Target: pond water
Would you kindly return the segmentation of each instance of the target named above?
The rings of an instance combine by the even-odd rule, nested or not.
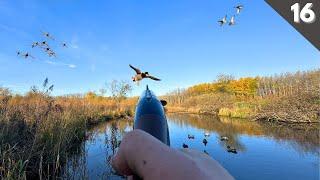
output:
[[[297,126],[290,127],[271,124],[263,124],[246,120],[225,118],[210,116],[179,114],[167,114],[171,144],[171,148],[182,148],[183,143],[188,144],[189,147],[200,151],[206,151],[210,156],[218,161],[222,166],[226,168],[235,179],[243,179],[247,180],[254,179],[280,179],[319,180],[319,160],[320,154],[319,129],[319,125],[301,127]],[[66,177],[77,179],[87,178],[92,179],[121,179],[124,178],[113,174],[108,161],[115,151],[123,135],[132,129],[133,122],[129,120],[119,120],[104,123],[90,130],[86,141],[82,146],[81,150],[78,154],[70,159],[67,164]],[[229,153],[226,148],[227,144],[236,148],[237,154]],[[205,132],[209,132],[210,136],[206,138],[209,143],[205,146],[202,142]],[[220,136],[227,136],[230,140],[224,141],[220,140]],[[188,134],[194,135],[196,139],[188,139]]]

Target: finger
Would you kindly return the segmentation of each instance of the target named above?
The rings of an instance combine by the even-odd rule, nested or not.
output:
[[[111,165],[114,170],[118,173],[122,175],[131,175],[133,174],[126,161],[126,159],[124,155],[123,151],[120,144],[120,147],[118,151],[111,159]]]

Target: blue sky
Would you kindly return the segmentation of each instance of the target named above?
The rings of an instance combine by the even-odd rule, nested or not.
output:
[[[270,7],[262,0],[143,0],[139,1],[129,0],[97,0],[93,1],[75,0],[58,0],[54,1],[32,0],[0,0],[0,85],[7,87],[18,93],[23,93],[29,90],[31,85],[40,85],[46,76],[55,86],[54,94],[59,95],[73,93],[83,93],[90,90],[98,90],[113,79],[130,81],[134,72],[127,66],[130,63],[164,80],[158,83],[147,79],[138,86],[133,85],[134,89],[131,95],[139,95],[147,83],[159,95],[177,88],[184,88],[198,83],[213,81],[217,75],[222,73],[235,75],[234,77],[264,75],[301,70],[320,68],[320,52],[314,47]],[[31,49],[31,42],[44,39],[40,31],[48,31],[57,39],[49,42],[57,54],[57,58],[49,58],[38,49]],[[233,7],[240,3],[245,6],[243,11],[236,19],[236,25],[232,27],[227,26],[219,27],[216,21],[228,13],[229,17],[235,13]],[[23,59],[16,56],[16,50],[29,51],[36,59]],[[63,41],[68,42],[69,48],[63,48],[59,45]]]

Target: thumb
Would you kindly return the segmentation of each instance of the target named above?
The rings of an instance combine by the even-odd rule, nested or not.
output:
[[[112,167],[115,171],[121,175],[127,175],[125,176],[132,175],[133,175],[133,173],[129,166],[125,156],[124,150],[123,143],[121,143],[120,147],[116,154],[111,158],[110,163]]]

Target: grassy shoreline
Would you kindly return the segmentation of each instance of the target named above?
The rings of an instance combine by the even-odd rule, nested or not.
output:
[[[68,157],[76,153],[80,145],[85,141],[87,130],[91,127],[102,122],[132,116],[135,100],[127,99],[120,101],[113,98],[68,96],[70,97],[51,97],[47,91],[30,92],[23,96],[10,94],[9,90],[0,88],[0,179],[24,179],[59,178],[61,172]]]

